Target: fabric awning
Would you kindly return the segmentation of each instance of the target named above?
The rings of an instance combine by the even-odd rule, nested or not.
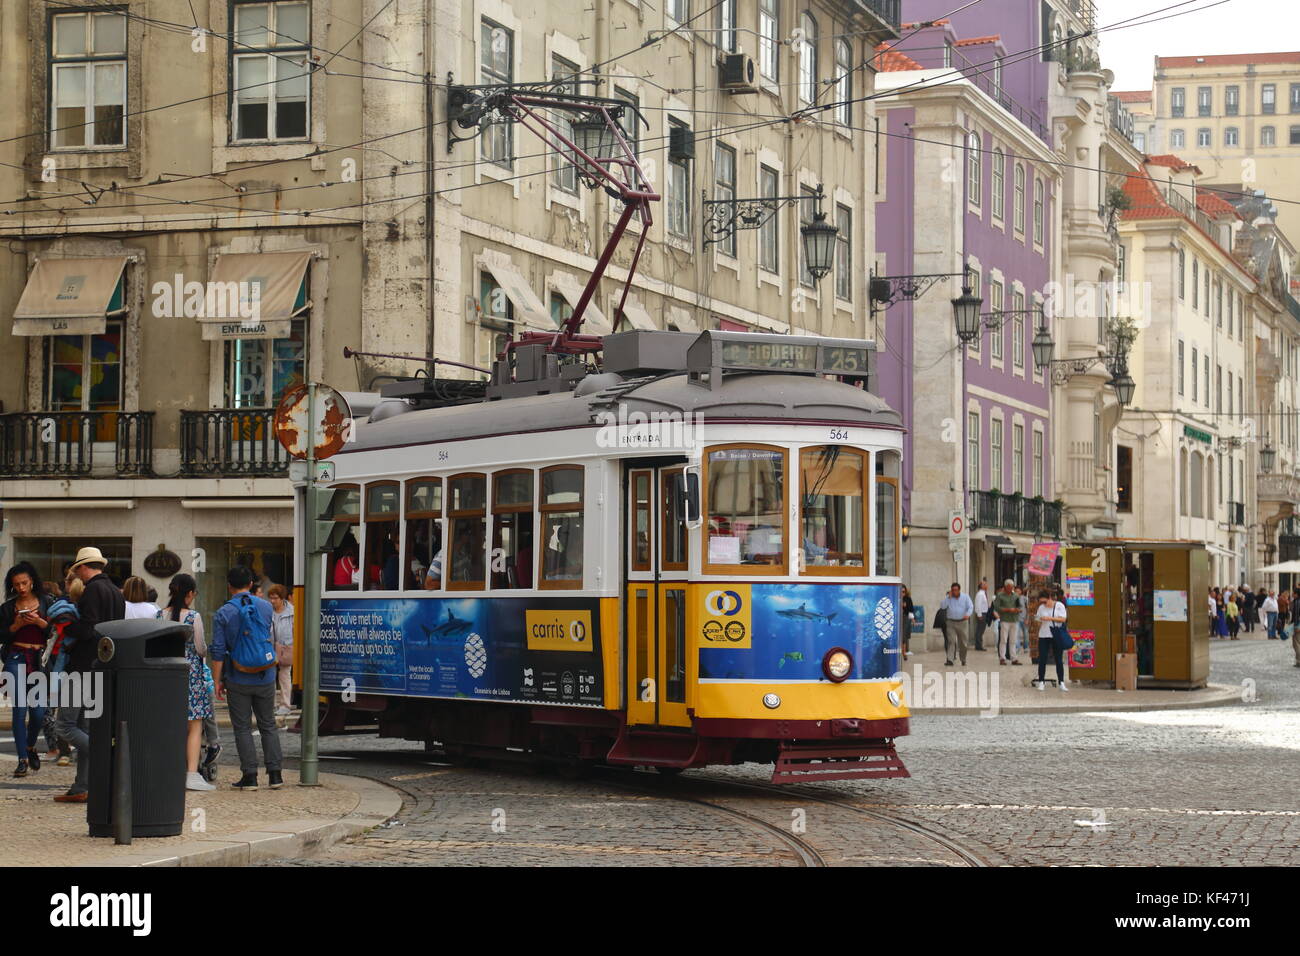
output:
[[[638,301],[629,296],[624,305],[623,311],[625,320],[622,324],[624,332],[629,327],[640,330],[655,331],[658,327],[649,313]]]
[[[603,335],[612,333],[612,325],[596,305],[596,296],[592,297],[584,312],[580,333]],[[584,289],[584,285],[572,276],[562,273],[556,273],[553,280],[556,289],[572,307],[576,307]]]
[[[1291,560],[1264,567],[1258,569],[1259,573],[1300,573],[1300,560]]]
[[[313,254],[308,252],[223,254],[218,257],[207,286],[187,282],[183,289],[183,305],[173,314],[198,315],[204,340],[289,338],[291,331],[291,319],[311,306],[306,297],[306,271]]]
[[[106,314],[122,309],[120,288],[127,256],[92,258],[39,258],[31,273],[14,314],[13,335],[28,336],[103,334],[106,329]]]
[[[519,270],[511,262],[493,262],[487,267],[490,273],[513,306],[517,323],[537,331],[552,332],[556,327],[548,311]]]
[[[701,331],[698,324],[690,311],[674,306],[668,306],[668,321],[675,325],[679,331],[697,333]]]

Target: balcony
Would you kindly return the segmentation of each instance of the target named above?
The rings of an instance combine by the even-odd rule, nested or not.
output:
[[[1054,502],[987,491],[971,491],[970,495],[969,510],[978,527],[999,529],[1049,537],[1059,538],[1061,525],[1061,506]]]
[[[277,477],[287,475],[289,457],[276,439],[272,425],[274,409],[221,409],[181,412],[180,431],[181,474],[186,477]]]
[[[1072,14],[1081,21],[1088,31],[1094,30],[1096,25],[1096,9],[1092,0],[1069,0],[1069,9]]]
[[[151,475],[153,460],[153,412],[76,411],[72,412],[23,412],[0,415],[0,476],[12,478],[18,477]]]
[[[856,5],[869,11],[892,30],[894,38],[900,35],[901,7],[901,0],[856,0]]]
[[[1228,501],[1227,504],[1227,520],[1229,525],[1235,527],[1240,527],[1245,525],[1245,504],[1241,502]]]
[[[975,62],[954,48],[952,52],[952,67],[962,73],[965,78],[983,91],[1008,113],[1030,129],[1041,139],[1048,142],[1048,134],[1046,124],[1038,115],[1023,106],[1009,95],[1001,84],[994,79],[1000,74],[990,72],[988,64],[984,62]]]
[[[1110,127],[1132,143],[1134,139],[1135,127],[1135,121],[1131,112],[1126,108],[1118,97],[1111,95],[1108,99],[1107,113]]]

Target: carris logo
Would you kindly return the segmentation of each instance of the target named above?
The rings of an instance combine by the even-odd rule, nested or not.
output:
[[[742,602],[739,593],[733,590],[716,590],[709,593],[706,598],[705,605],[710,614],[717,616],[734,616],[741,610]]]

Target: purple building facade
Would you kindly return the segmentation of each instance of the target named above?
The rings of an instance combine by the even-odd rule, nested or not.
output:
[[[1024,581],[1023,567],[1034,541],[1060,537],[1060,512],[1052,493],[1051,377],[1036,371],[1031,348],[1047,286],[1059,273],[1059,195],[1062,182],[1040,113],[1025,105],[1036,85],[1032,59],[995,74],[986,64],[1031,43],[992,36],[987,11],[976,21],[981,34],[964,40],[947,21],[905,34],[898,49],[880,57],[876,107],[885,144],[885,184],[877,206],[877,276],[919,276],[966,272],[983,314],[979,339],[964,347],[957,338],[952,300],[962,292],[962,277],[938,279],[913,301],[901,296],[876,314],[880,394],[902,412],[907,428],[903,501],[911,529],[903,572],[917,602],[932,608],[953,580],[972,590],[982,576],[995,585],[1009,576]],[[971,527],[969,544],[955,553],[950,547],[949,519],[960,510]],[[904,22],[920,17],[910,0],[904,6]]]

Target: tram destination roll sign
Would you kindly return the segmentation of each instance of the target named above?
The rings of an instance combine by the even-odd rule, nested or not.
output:
[[[854,339],[827,339],[814,337],[758,333],[708,331],[701,334],[688,351],[688,368],[694,375],[705,375],[715,369],[725,371],[758,371],[854,377],[869,377],[871,370],[874,342]]]

